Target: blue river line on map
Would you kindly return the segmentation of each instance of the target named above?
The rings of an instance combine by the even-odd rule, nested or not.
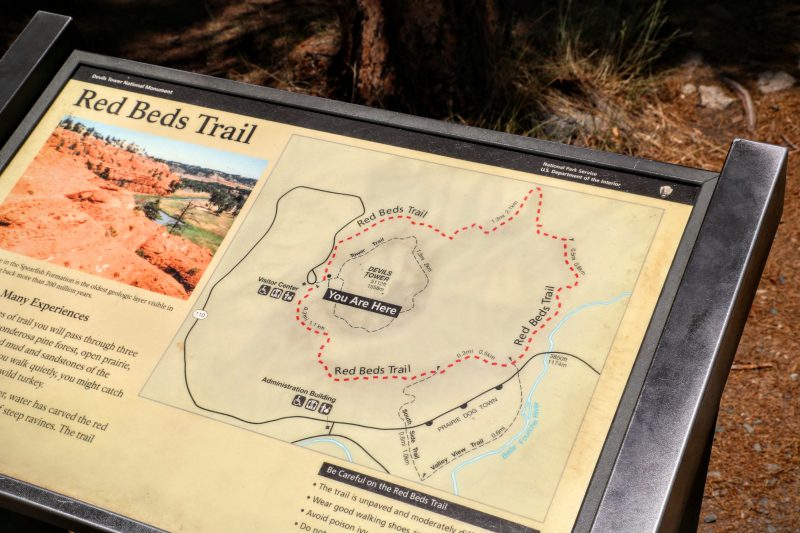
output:
[[[307,447],[312,444],[321,443],[328,443],[333,444],[337,446],[343,450],[345,454],[348,461],[353,463],[353,459],[351,453],[346,445],[335,439],[331,438],[311,438],[313,439],[306,440],[298,444],[298,446]]]
[[[549,356],[545,355],[543,369],[532,386],[526,398],[522,411],[523,418],[525,423],[520,430],[502,445],[494,450],[486,452],[464,462],[454,468],[451,474],[453,493],[459,495],[459,488],[457,478],[458,472],[468,466],[486,458],[503,454],[521,438],[527,440],[538,422],[539,407],[538,403],[532,404],[533,395],[549,370]],[[572,317],[589,308],[599,306],[609,306],[632,295],[627,291],[609,300],[593,302],[583,304],[566,315],[556,326],[548,337],[548,352],[553,352],[555,345],[554,336]]]
[[[520,439],[527,440],[538,423],[539,409],[538,403],[532,403],[534,393],[548,372],[549,366],[549,356],[545,355],[542,370],[530,389],[522,409],[522,414],[524,421],[523,427],[503,444],[494,450],[486,452],[466,461],[455,467],[451,473],[453,492],[456,496],[460,493],[457,478],[458,472],[468,466],[489,457],[502,455]],[[631,293],[627,291],[607,301],[599,301],[583,304],[566,315],[562,319],[548,336],[548,352],[553,352],[555,347],[554,337],[559,330],[573,317],[589,308],[600,306],[606,307],[614,304],[625,298],[629,297]],[[324,443],[333,444],[341,449],[349,462],[353,462],[352,454],[347,446],[334,438],[312,438],[297,444],[302,447],[308,447],[313,444]]]

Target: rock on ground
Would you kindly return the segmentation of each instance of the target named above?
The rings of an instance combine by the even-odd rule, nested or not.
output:
[[[785,90],[792,87],[796,81],[794,77],[787,73],[782,71],[767,71],[760,74],[757,83],[760,92],[766,94]]]
[[[699,85],[700,101],[701,105],[710,109],[717,110],[721,110],[726,109],[729,105],[735,101],[735,98],[729,96],[718,86],[713,85],[709,86],[705,85]]]

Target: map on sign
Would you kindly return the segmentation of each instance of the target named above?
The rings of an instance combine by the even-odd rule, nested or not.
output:
[[[669,202],[616,191],[566,183],[533,174],[514,178],[386,151],[293,135],[217,269],[145,387],[145,397],[456,494],[542,522],[582,438],[598,451],[650,315],[633,327],[625,321],[635,291],[659,294],[660,284],[640,279],[644,266],[660,259],[651,252]],[[608,358],[620,338],[634,344],[609,371]],[[585,429],[600,415],[592,405],[604,406],[605,429],[595,434]],[[598,388],[603,380],[619,387]]]

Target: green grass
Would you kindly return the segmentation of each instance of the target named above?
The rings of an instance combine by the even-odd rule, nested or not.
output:
[[[179,235],[196,244],[214,253],[222,242],[224,236],[221,236],[193,225],[186,223],[182,226],[175,229],[173,233]]]
[[[217,215],[199,205],[204,199],[192,199],[164,197],[156,195],[136,194],[135,199],[138,207],[149,201],[157,198],[161,200],[159,207],[163,212],[176,219],[189,201],[195,201],[196,205],[190,208],[184,215],[181,226],[173,229],[169,226],[162,226],[166,229],[170,229],[173,234],[178,235],[214,253],[218,248],[233,223],[234,217],[228,214]]]
[[[134,197],[137,207],[145,203],[150,200],[164,197],[157,195],[152,195],[139,193],[134,193]]]
[[[234,221],[234,217],[229,214],[216,214],[201,205],[205,203],[202,199],[200,201],[194,200],[194,205],[184,214],[183,221],[207,232],[215,234],[219,236],[221,240],[227,233]],[[177,218],[183,210],[189,201],[185,199],[175,199],[166,197],[162,199],[160,206],[163,211],[173,218]]]
[[[508,132],[618,151],[627,152],[631,141],[631,123],[637,123],[639,113],[658,83],[652,68],[677,36],[666,29],[665,0],[612,0],[608,2],[595,2],[588,0],[560,0],[554,3],[531,8],[529,14],[516,25],[510,43],[498,57],[495,88],[482,111],[476,114],[450,117],[455,121]]]

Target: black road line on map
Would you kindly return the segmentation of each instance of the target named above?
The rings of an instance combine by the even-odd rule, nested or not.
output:
[[[346,227],[365,213],[365,208],[362,197],[355,195],[305,186],[296,186],[282,194],[276,202],[275,212],[272,220],[266,231],[241,258],[232,266],[230,270],[212,285],[200,309],[204,309],[218,284],[230,275],[255,249],[262,240],[268,235],[277,219],[280,202],[292,192],[298,189],[306,189],[336,195],[352,197],[358,199],[362,207],[362,213],[352,219],[334,234],[331,249],[326,257],[316,268],[323,264],[334,250],[337,235]],[[468,403],[513,379],[532,361],[538,356],[550,354],[559,354],[572,357],[582,362],[599,376],[600,372],[583,359],[570,353],[552,351],[554,352],[541,352],[533,355],[513,374],[502,382],[486,390],[448,410],[435,416],[428,421],[416,425],[391,428],[383,428],[343,421],[334,421],[333,423],[382,431],[396,431],[416,428],[425,425],[432,425],[433,421],[461,407],[464,403]],[[186,346],[189,337],[193,329],[199,320],[195,319],[184,338],[183,358],[184,362],[184,379],[187,391],[193,404],[200,409],[212,413],[232,418],[248,424],[257,425],[262,425],[283,420],[296,418],[327,423],[330,421],[306,416],[286,416],[264,421],[253,421],[223,412],[204,407],[198,404],[191,391],[188,379],[188,370]],[[312,268],[309,274],[314,273]]]
[[[511,426],[515,423],[521,412],[522,407],[524,403],[523,398],[522,382],[519,378],[519,372],[516,373],[520,396],[518,409],[511,421],[503,431],[490,440],[471,450],[463,455],[458,457],[458,460],[500,439],[507,433]],[[571,356],[583,363],[599,376],[600,372],[593,368],[588,362],[577,356],[560,352],[547,352],[551,354],[559,354]],[[446,464],[441,465],[428,475],[423,475],[419,478],[422,481],[431,477],[446,466],[450,465],[449,460]],[[419,471],[411,454],[412,459],[411,459],[414,464],[415,469],[419,477]],[[410,449],[410,443],[409,445],[409,451]],[[535,356],[541,354],[536,354]]]
[[[354,195],[339,193],[334,194],[343,194],[347,196],[351,196],[357,198],[361,204],[362,208],[362,212],[348,222],[338,230],[335,233],[332,240],[331,248],[326,256],[319,264],[315,266],[308,272],[306,280],[308,284],[313,284],[317,283],[317,276],[315,270],[325,263],[331,255],[336,247],[336,241],[338,234],[353,222],[362,217],[365,213],[365,206],[361,197]],[[331,191],[323,191],[327,193]],[[313,274],[313,282],[311,277]]]
[[[345,439],[351,442],[356,445],[380,467],[387,475],[392,473],[379,461],[371,454],[367,451],[365,447],[353,439],[344,435],[325,433],[327,434],[316,435],[296,440],[291,442],[291,444],[297,444],[303,441],[321,437],[330,436]]]
[[[521,412],[523,404],[523,395],[522,382],[518,372],[514,377],[516,377],[519,391],[519,400],[518,407],[511,421],[506,426],[506,428],[493,438],[474,448],[462,455],[458,457],[459,460],[503,437],[507,433],[509,428],[515,423]],[[450,461],[441,465],[428,474],[420,474],[413,456],[410,452],[410,442],[408,448],[409,453],[416,472],[421,481],[428,479],[447,466],[451,464]],[[497,390],[496,386],[493,390]]]
[[[281,201],[288,195],[294,191],[300,189],[306,189],[331,194],[356,198],[360,202],[362,209],[361,214],[355,217],[342,227],[334,234],[332,247],[328,254],[329,257],[335,245],[337,236],[346,227],[365,213],[365,207],[362,198],[356,195],[327,190],[305,186],[297,186],[288,190],[278,198],[275,204],[275,212],[272,221],[265,232],[253,245],[231,268],[231,269],[212,285],[200,309],[205,309],[218,284],[233,273],[271,231],[277,218]],[[199,320],[195,319],[194,323],[191,325],[184,338],[183,356],[184,368],[184,379],[187,391],[193,404],[198,408],[208,412],[230,417],[246,423],[257,424],[268,423],[266,422],[254,422],[248,421],[230,414],[204,407],[198,404],[191,391],[188,378],[188,369],[186,347],[189,337],[193,329]],[[309,274],[313,272],[312,268]]]
[[[583,359],[570,353],[557,351],[547,351],[538,353],[533,355],[514,373],[505,380],[465,401],[461,402],[456,406],[443,412],[427,421],[410,426],[391,427],[387,428],[378,427],[339,420],[332,421],[332,423],[381,431],[398,431],[417,428],[426,425],[431,426],[435,420],[449,413],[461,408],[461,405],[468,403],[506,383],[517,376],[528,364],[536,358],[543,355],[556,354],[572,357],[583,363],[587,367],[599,376],[600,372]],[[244,419],[227,413],[216,411],[199,406],[195,403],[197,407],[203,410],[235,419],[248,424],[257,425],[263,425],[279,421],[291,419],[303,419],[323,423],[330,423],[331,421],[302,415],[292,416],[285,416],[263,421],[253,421]]]

